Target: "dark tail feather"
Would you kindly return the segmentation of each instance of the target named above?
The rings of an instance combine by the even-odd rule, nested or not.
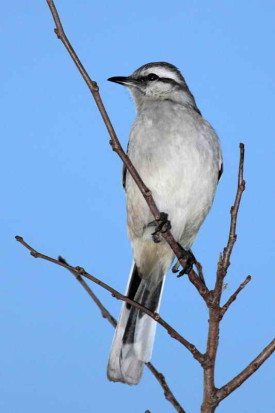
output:
[[[143,369],[144,363],[150,361],[154,341],[156,326],[156,322],[144,313],[128,304],[124,303],[116,331],[112,346],[107,370],[108,378],[113,381],[119,381],[130,384],[137,384],[141,377]],[[153,312],[158,310],[160,301],[163,283],[163,275],[159,270],[155,277],[153,273],[148,278],[142,278],[138,272],[136,265],[133,265],[130,274],[127,292],[128,297],[138,302]]]

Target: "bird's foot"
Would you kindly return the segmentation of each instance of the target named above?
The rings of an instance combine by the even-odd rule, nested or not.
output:
[[[182,258],[185,259],[186,263],[182,270],[181,270],[177,276],[177,279],[185,274],[189,274],[192,269],[195,262],[195,258],[193,254],[190,250],[185,250],[180,246],[182,249]],[[179,262],[179,261],[173,266],[172,271],[174,272],[178,272]]]
[[[156,227],[154,232],[152,233],[152,237],[154,242],[157,243],[161,242],[161,233],[164,233],[170,230],[171,228],[171,224],[169,220],[168,219],[168,214],[163,212],[160,213],[160,218],[153,221],[148,224],[148,228],[149,227],[153,226]]]

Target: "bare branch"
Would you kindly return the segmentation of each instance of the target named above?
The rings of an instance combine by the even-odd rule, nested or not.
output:
[[[110,143],[113,149],[122,160],[141,192],[152,214],[156,220],[160,219],[160,212],[153,198],[151,191],[145,184],[129,158],[123,149],[116,134],[112,124],[102,101],[97,83],[91,79],[78,57],[67,37],[62,26],[59,16],[53,1],[51,0],[46,0],[51,12],[56,25],[55,32],[64,45],[73,60],[91,92],[94,99],[111,138]],[[184,268],[186,264],[186,258],[181,247],[178,245],[170,231],[161,234],[167,242]],[[194,270],[191,270],[188,276],[190,280],[204,299],[205,301],[207,298],[208,290]]]
[[[219,327],[223,314],[220,305],[223,283],[223,281],[230,263],[229,262],[233,247],[237,238],[236,231],[237,217],[241,200],[242,194],[245,188],[245,182],[243,178],[244,152],[244,144],[240,143],[240,156],[238,176],[238,185],[234,204],[231,208],[231,221],[227,245],[224,250],[223,255],[221,254],[219,258],[216,278],[215,289],[209,292],[209,299],[206,301],[209,308],[209,323],[207,344],[206,359],[207,360],[204,366],[204,397],[202,405],[202,413],[210,413],[215,411],[216,404],[215,391],[216,393],[215,382],[215,367],[216,357],[219,340]]]
[[[167,383],[165,378],[163,374],[158,371],[154,365],[150,362],[145,363],[147,367],[151,372],[157,380],[163,389],[165,398],[174,406],[175,410],[179,413],[186,413],[173,394],[173,393]],[[94,293],[84,279],[75,271],[69,270],[75,277],[76,279],[83,287],[95,303],[101,312],[103,318],[107,319],[112,326],[116,329],[117,321],[110,313]],[[58,261],[70,266],[66,260],[63,257],[59,256]]]
[[[230,259],[233,248],[237,238],[236,229],[238,213],[242,195],[245,189],[245,182],[243,178],[244,159],[245,149],[244,144],[240,142],[240,156],[238,176],[238,181],[237,190],[234,203],[230,210],[231,218],[228,240],[227,244],[219,261],[218,265],[216,282],[215,289],[215,299],[217,304],[219,304],[221,296],[222,291],[223,281],[226,275],[228,268],[230,264]]]
[[[158,381],[162,387],[164,391],[165,398],[174,406],[176,411],[180,413],[186,413],[175,398],[165,379],[165,377],[159,372],[157,370],[150,362],[146,363],[146,364],[149,369]]]
[[[231,208],[230,212],[231,216],[231,220],[229,234],[228,242],[223,252],[223,266],[225,274],[230,264],[230,259],[233,248],[237,238],[236,229],[238,213],[242,195],[245,189],[245,181],[243,178],[244,161],[245,147],[243,143],[240,143],[240,157],[238,177],[238,184],[237,191],[234,204]]]
[[[195,258],[195,262],[194,262],[198,272],[198,275],[201,281],[202,281],[204,285],[206,285],[204,276],[203,272],[203,268],[201,264],[201,263],[196,260],[196,257],[193,258]]]
[[[235,301],[239,293],[244,289],[247,284],[251,281],[252,277],[250,275],[246,277],[246,279],[240,285],[237,290],[233,293],[226,303],[224,304],[220,311],[221,316],[223,317],[223,316],[228,309],[231,304]]]
[[[142,311],[161,325],[165,328],[170,336],[178,341],[191,352],[194,358],[201,364],[203,364],[205,360],[205,356],[197,349],[195,345],[191,343],[182,336],[170,325],[156,313],[152,312],[145,307],[125,296],[117,291],[107,284],[98,279],[92,275],[88,273],[81,267],[73,267],[69,265],[62,260],[60,261],[39,252],[34,249],[28,244],[24,240],[21,236],[15,236],[16,240],[29,250],[31,255],[36,258],[40,258],[49,261],[65,268],[72,272],[77,276],[83,276],[89,279],[98,285],[102,287],[111,293],[115,297],[120,300],[124,301],[128,303],[132,306]]]
[[[225,398],[235,390],[255,372],[267,359],[271,356],[275,349],[275,340],[273,339],[263,350],[244,370],[229,382],[221,388],[216,391],[216,397],[219,402]]]
[[[116,328],[117,322],[116,320],[109,312],[94,293],[84,279],[77,272],[73,270],[69,270],[75,277],[78,282],[79,282],[89,295],[95,303],[101,312],[102,317],[108,320],[111,325],[115,328]],[[63,257],[59,256],[58,261],[68,266],[70,266],[66,260]]]

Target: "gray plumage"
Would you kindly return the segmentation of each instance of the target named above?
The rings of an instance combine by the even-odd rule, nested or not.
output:
[[[168,214],[172,227],[171,231],[176,240],[186,249],[190,248],[202,223],[212,204],[219,176],[222,170],[222,157],[218,138],[213,128],[201,115],[194,98],[179,70],[171,64],[161,62],[145,64],[128,77],[115,77],[110,80],[127,86],[132,94],[137,110],[137,115],[132,128],[128,148],[128,155],[145,183],[150,189],[159,210]],[[132,245],[134,261],[130,274],[126,293],[131,298],[153,311],[158,311],[165,277],[174,259],[174,254],[166,242],[155,243],[152,238],[152,223],[154,219],[142,195],[129,173],[124,171],[125,188],[127,197],[127,214],[128,232]],[[153,346],[156,324],[152,319],[140,311],[124,303],[112,345],[107,372],[109,380],[133,384],[137,384],[141,377],[144,363],[150,360]]]

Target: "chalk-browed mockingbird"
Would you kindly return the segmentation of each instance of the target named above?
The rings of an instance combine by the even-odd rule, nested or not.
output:
[[[218,138],[213,128],[202,116],[196,104],[195,100],[179,70],[169,63],[159,62],[144,65],[127,77],[113,77],[107,80],[127,86],[133,97],[138,113],[130,134],[128,149],[128,155],[145,183],[152,192],[153,197],[164,219],[167,213],[171,224],[171,231],[175,239],[184,249],[189,250],[203,221],[211,207],[219,178],[222,172],[222,157]],[[134,260],[130,274],[126,294],[132,299],[138,302],[152,311],[158,311],[165,277],[174,259],[173,251],[158,233],[167,226],[167,221],[160,224],[155,221],[140,191],[128,172],[124,169],[124,185],[127,197],[127,210],[128,232],[132,244]],[[124,302],[112,346],[108,366],[108,378],[113,381],[118,381],[130,384],[137,384],[141,378],[144,363],[150,361],[155,334],[156,322],[139,310]],[[156,229],[152,235],[155,224]]]

